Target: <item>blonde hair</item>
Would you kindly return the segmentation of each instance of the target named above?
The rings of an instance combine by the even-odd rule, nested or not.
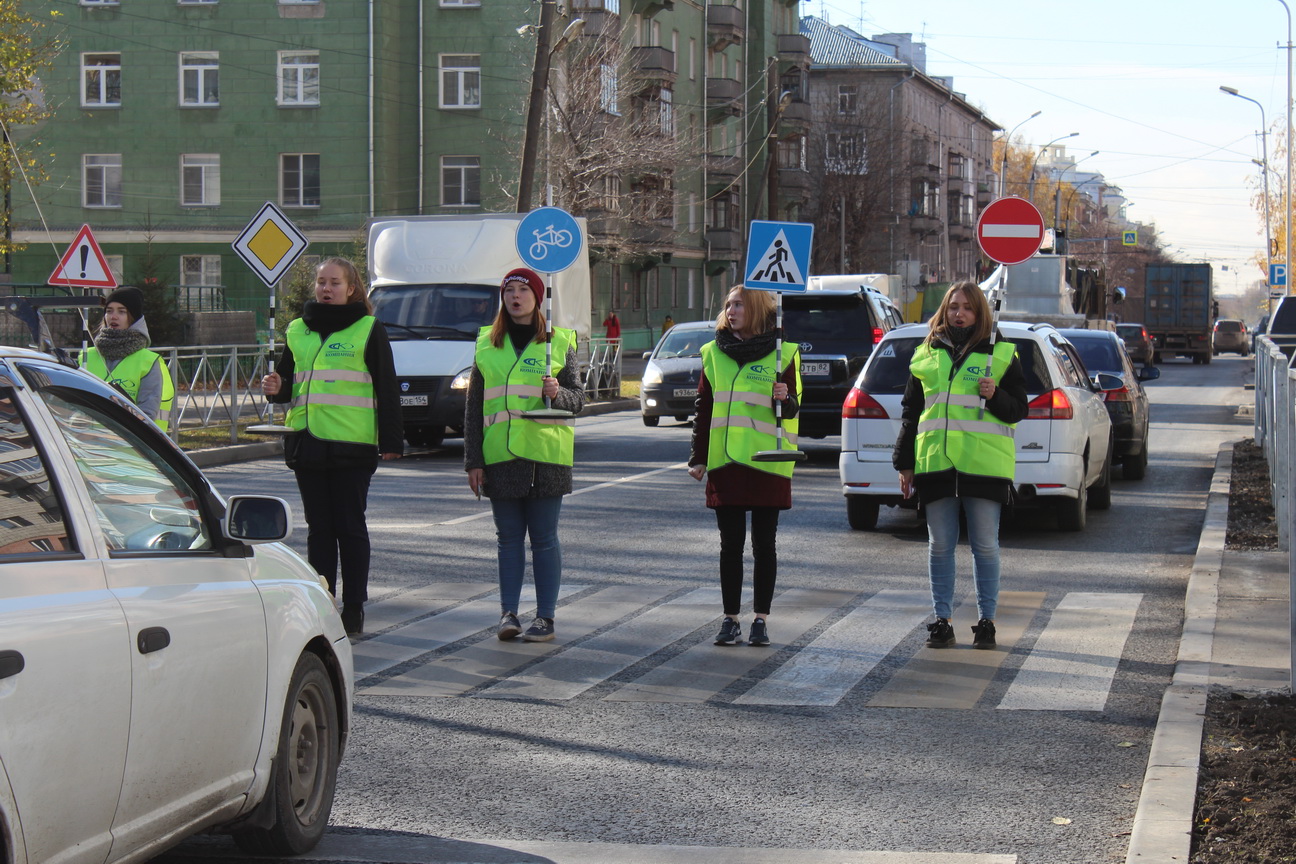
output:
[[[730,296],[737,292],[742,299],[748,320],[748,330],[750,335],[757,335],[773,330],[776,325],[776,307],[772,292],[761,290],[748,290],[742,283],[732,287],[726,294],[716,320],[716,331],[728,331],[732,329],[728,322],[725,307]],[[755,325],[760,321],[760,327]]]
[[[511,318],[508,314],[506,309],[501,303],[489,334],[491,345],[496,348],[502,347],[506,338],[508,338],[508,331]],[[541,306],[537,303],[532,316],[532,321],[536,331],[533,341],[539,343],[548,342],[547,324]]]
[[[928,321],[929,332],[924,342],[929,345],[934,344],[947,334],[948,320],[948,309],[954,294],[962,292],[967,302],[973,307],[975,322],[969,344],[974,346],[988,339],[993,329],[992,313],[986,296],[977,283],[970,281],[962,281],[952,284],[943,297],[938,308]]]
[[[363,304],[368,315],[372,315],[374,311],[358,269],[354,263],[348,259],[340,257],[331,257],[321,261],[316,267],[316,275],[327,265],[336,265],[344,272],[344,279],[348,287],[347,302],[359,302]]]

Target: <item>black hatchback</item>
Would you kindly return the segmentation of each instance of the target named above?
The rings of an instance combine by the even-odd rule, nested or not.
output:
[[[1059,331],[1077,350],[1091,378],[1105,372],[1120,378],[1124,386],[1104,393],[1106,407],[1113,425],[1114,445],[1113,458],[1121,463],[1124,480],[1140,480],[1145,476],[1148,459],[1148,438],[1150,403],[1142,382],[1160,378],[1160,370],[1154,366],[1136,369],[1121,337],[1111,331],[1067,328]]]

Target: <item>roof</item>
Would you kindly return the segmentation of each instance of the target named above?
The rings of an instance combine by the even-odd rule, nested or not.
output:
[[[805,16],[800,23],[800,33],[810,39],[811,69],[840,68],[889,68],[899,70],[907,69],[910,65],[874,47],[866,38],[844,26],[834,26],[815,16]]]

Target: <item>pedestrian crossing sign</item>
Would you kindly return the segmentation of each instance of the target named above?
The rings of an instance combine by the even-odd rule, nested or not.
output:
[[[813,231],[813,225],[809,223],[758,221],[750,222],[744,285],[747,289],[775,291],[785,293],[802,292],[806,291]]]

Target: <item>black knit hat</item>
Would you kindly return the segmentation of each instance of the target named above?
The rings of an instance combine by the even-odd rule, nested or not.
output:
[[[143,315],[144,296],[138,288],[128,286],[119,288],[108,295],[103,302],[105,307],[110,303],[117,302],[124,306],[131,317],[131,323],[138,321]]]

